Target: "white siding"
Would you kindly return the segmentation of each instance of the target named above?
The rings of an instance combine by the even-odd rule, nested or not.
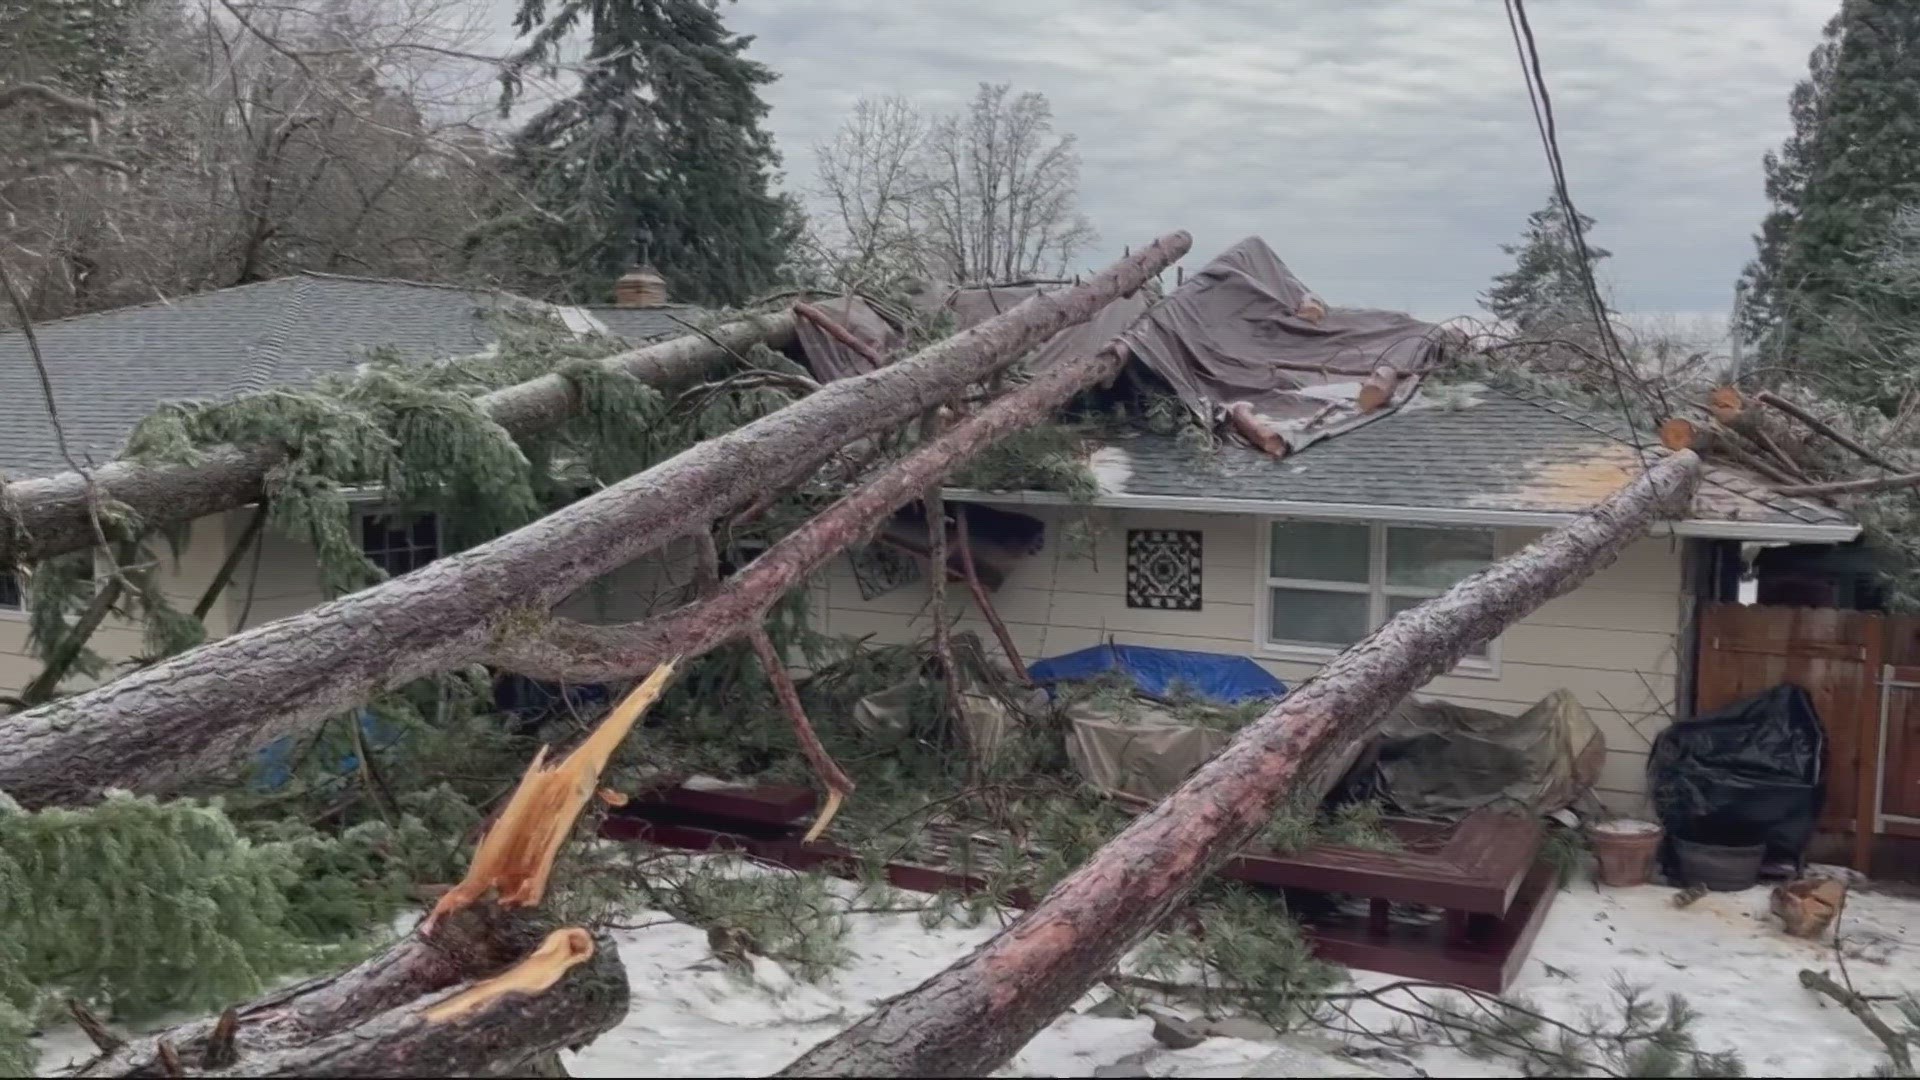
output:
[[[246,629],[300,613],[327,599],[311,544],[267,529],[262,535],[257,565],[251,554],[242,561],[224,594],[206,618],[210,638],[232,633],[244,613]],[[640,618],[674,598],[691,573],[690,547],[683,543],[619,569],[567,598],[557,612],[586,622],[609,623]],[[164,560],[165,592],[177,608],[190,611],[202,596],[253,512],[249,510],[209,516],[194,523],[177,560],[163,541],[156,546]],[[28,624],[23,614],[0,612],[0,694],[18,693],[39,672],[41,665],[28,646]],[[91,642],[95,651],[115,664],[143,652],[141,627],[116,618],[99,628]],[[72,679],[65,686],[71,690],[92,685],[88,680]]]
[[[1027,659],[1051,656],[1113,639],[1125,643],[1250,655],[1292,685],[1313,672],[1315,664],[1263,654],[1256,641],[1257,600],[1265,582],[1257,566],[1261,519],[1235,515],[1060,509],[1038,511],[1048,519],[1048,541],[1042,553],[1013,564],[993,602]],[[1603,800],[1618,811],[1638,812],[1644,799],[1644,765],[1651,738],[1667,723],[1675,693],[1683,604],[1680,542],[1644,539],[1572,593],[1551,602],[1501,637],[1494,675],[1458,674],[1437,678],[1421,694],[1517,713],[1557,688],[1566,687],[1587,707],[1605,735],[1610,752],[1599,786]],[[1124,598],[1125,535],[1128,528],[1200,530],[1203,534],[1202,611],[1192,612],[1129,609]],[[862,601],[846,558],[838,558],[821,577],[817,615],[825,631],[843,635],[875,634],[880,641],[909,641],[928,632],[926,585],[914,583],[871,601]],[[989,647],[993,638],[960,586],[949,588],[950,605],[960,628],[976,631]],[[1063,526],[1085,516],[1097,530],[1089,551],[1069,552],[1061,542]],[[1536,534],[1511,530],[1501,535],[1503,550],[1514,550]]]
[[[246,518],[239,512],[209,516],[193,523],[177,555],[163,539],[153,545],[160,559],[162,590],[174,606],[188,612],[198,603],[225,558],[232,538],[239,535]],[[0,693],[11,694],[23,689],[42,668],[28,645],[28,624],[25,614],[0,611]],[[113,665],[144,652],[142,627],[115,616],[102,625],[91,640],[91,647]],[[207,619],[209,634],[225,634],[231,625],[228,605],[217,603]],[[68,689],[83,688],[98,681],[74,678],[64,684]]]

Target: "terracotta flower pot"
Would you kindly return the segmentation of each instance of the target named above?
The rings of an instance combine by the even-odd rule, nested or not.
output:
[[[1649,879],[1654,860],[1664,835],[1661,827],[1654,823],[1629,819],[1616,819],[1595,825],[1590,832],[1590,839],[1598,866],[1598,876],[1601,883],[1613,887],[1630,887],[1644,885]]]

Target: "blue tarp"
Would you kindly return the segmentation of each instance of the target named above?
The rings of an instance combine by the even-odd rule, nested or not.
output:
[[[1053,683],[1087,680],[1113,670],[1130,675],[1141,692],[1154,697],[1169,697],[1178,689],[1211,701],[1234,705],[1248,700],[1281,698],[1288,692],[1285,684],[1245,656],[1108,643],[1032,663],[1028,670],[1036,683],[1050,688]]]
[[[255,755],[256,774],[253,781],[257,790],[273,791],[282,788],[291,780],[297,743],[292,736],[284,736],[262,747]],[[357,711],[356,719],[360,726],[364,743],[371,752],[384,750],[398,743],[404,733],[379,719],[371,710],[363,708]],[[349,749],[335,763],[332,770],[338,775],[348,775],[359,769],[359,758]]]

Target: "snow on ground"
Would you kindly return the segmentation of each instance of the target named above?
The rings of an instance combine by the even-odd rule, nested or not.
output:
[[[1836,970],[1833,945],[1788,938],[1767,913],[1768,890],[1707,895],[1683,910],[1672,905],[1673,889],[1604,889],[1583,881],[1560,893],[1511,996],[1525,997],[1542,1012],[1576,1023],[1596,1008],[1605,1015],[1615,977],[1686,996],[1701,1016],[1694,1029],[1702,1050],[1739,1050],[1750,1075],[1795,1076],[1861,1075],[1884,1060],[1880,1046],[1850,1014],[1798,986],[1798,969]],[[623,1024],[566,1061],[575,1077],[764,1076],[866,1013],[882,999],[912,987],[992,936],[998,926],[923,928],[917,915],[850,915],[852,961],[820,984],[798,982],[776,963],[760,958],[749,975],[730,970],[710,956],[705,932],[671,921],[616,933],[632,986],[632,1006]],[[1002,1076],[1323,1076],[1412,1075],[1408,1066],[1335,1056],[1332,1037],[1212,1038],[1189,1050],[1171,1051],[1153,1042],[1150,1020],[1104,1018],[1075,1012],[1061,1018],[1021,1051]],[[1920,991],[1920,901],[1855,890],[1841,923],[1849,974],[1866,995]],[[1412,1063],[1433,1076],[1488,1076],[1489,1064],[1435,1049]],[[83,1055],[84,1042],[74,1030],[48,1032],[43,1070]],[[1363,986],[1389,981],[1363,972],[1354,977]]]
[[[1768,889],[1705,896],[1683,910],[1672,905],[1674,890],[1652,886],[1615,890],[1581,882],[1560,893],[1511,996],[1525,997],[1546,1014],[1578,1024],[1592,1010],[1608,1016],[1614,979],[1651,986],[1659,999],[1682,993],[1701,1015],[1693,1031],[1702,1050],[1737,1049],[1752,1075],[1819,1076],[1864,1074],[1884,1059],[1879,1044],[1851,1015],[1798,986],[1798,969],[1835,969],[1832,945],[1787,937],[1767,913]],[[568,1062],[576,1076],[766,1075],[856,1019],[884,998],[913,986],[989,938],[997,927],[923,929],[915,916],[857,915],[849,942],[855,959],[820,985],[795,984],[776,964],[762,960],[750,980],[721,969],[709,957],[703,932],[675,924],[622,935],[622,951],[633,985],[633,1006],[625,1023]],[[1019,1076],[1092,1076],[1100,1066],[1129,1065],[1128,1076],[1366,1075],[1380,1063],[1344,1061],[1325,1053],[1327,1039],[1290,1038],[1285,1045],[1244,1039],[1212,1039],[1183,1052],[1163,1049],[1151,1039],[1151,1021],[1068,1014],[1028,1045],[1003,1074]],[[1920,993],[1920,902],[1856,890],[1842,920],[1850,974],[1863,994]],[[1485,1076],[1489,1065],[1447,1051],[1429,1051],[1416,1064],[1433,1076]],[[1356,982],[1375,986],[1389,979],[1361,972]]]
[[[1768,912],[1769,888],[1761,887],[1738,893],[1710,893],[1684,909],[1672,906],[1675,890],[1653,886],[1612,890],[1582,881],[1559,894],[1524,969],[1506,996],[1527,999],[1546,1015],[1576,1023],[1591,1010],[1617,1018],[1609,983],[1617,977],[1651,988],[1660,1002],[1671,992],[1684,995],[1700,1016],[1693,1029],[1700,1050],[1738,1050],[1750,1076],[1864,1075],[1885,1060],[1881,1045],[1851,1014],[1799,986],[1797,974],[1803,967],[1838,974],[1832,936],[1818,943],[1789,937]],[[1839,922],[1848,972],[1863,995],[1920,993],[1920,901],[1855,889]],[[1419,1063],[1432,1076],[1484,1076],[1487,1066],[1452,1053],[1430,1052]],[[1388,981],[1371,975],[1356,975],[1361,986]],[[1881,1006],[1890,1021],[1896,1019],[1888,1003]]]

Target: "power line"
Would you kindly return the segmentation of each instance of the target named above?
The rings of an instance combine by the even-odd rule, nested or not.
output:
[[[1564,165],[1557,138],[1557,129],[1536,42],[1522,0],[1505,0],[1506,12],[1557,198],[1574,246],[1583,292],[1602,339],[1603,353],[1633,445],[1642,458],[1643,469],[1647,464],[1646,449],[1629,403],[1622,370],[1628,359],[1614,332],[1592,270],[1592,258],[1577,211],[1570,194]],[[1667,408],[1663,388],[1655,386],[1663,410]]]

